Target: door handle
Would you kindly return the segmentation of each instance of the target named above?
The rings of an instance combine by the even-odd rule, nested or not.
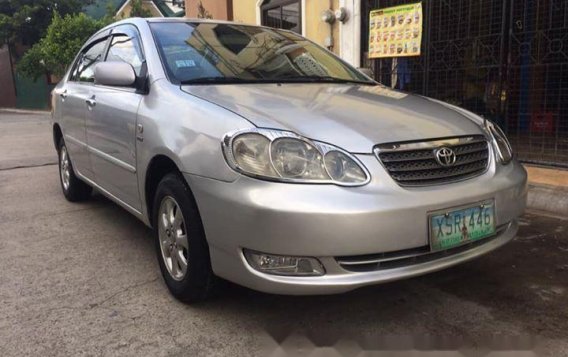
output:
[[[90,109],[91,108],[92,108],[97,105],[96,104],[95,96],[90,97],[92,98],[86,99],[86,102]]]
[[[143,142],[144,138],[143,134],[144,130],[143,125],[141,124],[137,124],[137,128],[136,133],[137,131],[136,138],[137,140],[141,142]]]
[[[64,100],[66,99],[68,95],[67,90],[62,91],[60,94],[59,94],[63,101]]]

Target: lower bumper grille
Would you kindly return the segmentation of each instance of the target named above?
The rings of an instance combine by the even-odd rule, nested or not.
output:
[[[348,271],[355,272],[364,272],[393,269],[403,267],[424,263],[467,251],[487,243],[497,238],[506,231],[510,224],[506,224],[497,228],[496,233],[492,236],[476,241],[471,242],[457,247],[441,251],[431,252],[429,246],[425,246],[421,247],[392,252],[367,255],[335,257],[335,259],[342,268]]]
[[[489,163],[489,151],[487,139],[482,135],[462,137],[417,142],[381,144],[375,147],[375,154],[394,180],[401,186],[417,186],[434,185],[458,181],[481,175],[486,171]]]

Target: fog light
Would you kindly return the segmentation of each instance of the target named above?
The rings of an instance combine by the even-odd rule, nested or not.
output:
[[[325,274],[325,270],[318,259],[309,257],[284,256],[268,254],[248,250],[244,249],[244,254],[248,262],[254,269],[268,274],[294,276],[320,276]]]

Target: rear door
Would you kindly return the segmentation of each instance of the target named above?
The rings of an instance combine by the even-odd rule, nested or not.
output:
[[[87,99],[89,98],[94,79],[94,66],[99,62],[103,60],[108,38],[103,37],[93,41],[81,51],[65,84],[58,92],[58,98],[61,110],[61,120],[65,142],[69,152],[75,169],[88,178],[92,180],[93,174],[89,158],[87,144],[86,131]]]
[[[99,185],[124,203],[139,211],[141,207],[138,186],[136,162],[136,139],[137,111],[143,95],[138,93],[135,87],[114,87],[95,84],[92,88],[87,116],[87,140],[89,147],[89,154],[96,180]],[[137,75],[141,74],[144,58],[137,29],[131,25],[121,25],[112,30],[106,61],[121,61],[131,64]]]

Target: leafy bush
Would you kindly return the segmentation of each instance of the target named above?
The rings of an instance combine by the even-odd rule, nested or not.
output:
[[[61,17],[58,13],[54,13],[51,23],[47,29],[46,35],[37,43],[26,52],[18,64],[16,69],[22,74],[35,80],[47,73],[60,77],[64,75],[67,67],[73,60],[75,56],[87,39],[97,31],[112,21],[109,17],[102,20],[95,20],[82,13]]]
[[[129,16],[132,17],[141,17],[143,18],[152,17],[152,15],[151,11],[143,7],[143,5],[142,0],[132,0],[130,4],[131,4],[131,11]]]
[[[27,45],[33,45],[43,37],[50,22],[52,12],[55,11],[63,15],[79,13],[84,6],[91,4],[93,0],[0,0],[0,44],[9,43],[9,44],[20,43]]]

